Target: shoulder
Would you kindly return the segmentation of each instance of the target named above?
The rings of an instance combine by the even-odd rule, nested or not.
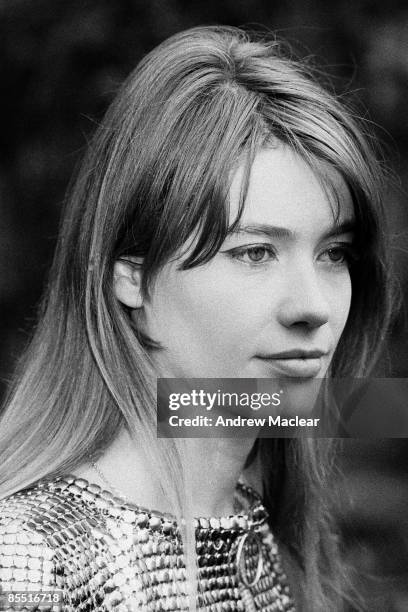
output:
[[[0,501],[0,583],[2,591],[54,591],[58,589],[62,589],[63,573],[56,557],[55,549],[47,538],[48,534],[41,505],[45,502],[43,494],[37,489],[17,493]]]
[[[86,499],[81,490],[75,483],[74,478],[58,478],[51,481],[41,481],[30,488],[16,493],[0,500],[0,526],[1,532],[10,538],[12,533],[18,528],[31,535],[36,541],[40,539],[52,547],[59,544],[57,534],[67,528],[71,528],[76,525],[84,524],[85,519],[91,520],[91,508],[87,506]]]
[[[38,482],[30,488],[20,491],[0,500],[0,533],[2,537],[3,546],[22,539],[26,542],[28,537],[33,544],[44,544],[59,554],[61,546],[68,540],[74,540],[91,532],[93,528],[104,522],[104,510],[108,511],[109,501],[96,493],[87,482],[73,477],[68,476]]]
[[[75,477],[65,477],[39,484],[0,501],[0,532],[3,544],[0,548],[0,573],[5,570],[3,589],[9,588],[11,578],[14,582],[14,590],[36,590],[43,586],[48,589],[51,583],[54,587],[61,589],[66,606],[63,610],[73,612],[86,604],[88,609],[99,609],[103,602],[108,606],[118,597],[118,588],[129,580],[129,574],[134,581],[135,590],[143,591],[153,568],[180,553],[180,543],[177,535],[177,524],[169,517],[156,515],[152,512],[114,497],[111,493],[83,479]],[[34,575],[26,573],[34,556],[41,561],[35,568],[40,572]],[[109,581],[108,593],[102,587]],[[33,581],[38,582],[34,588]]]
[[[69,559],[84,551],[84,544],[96,523],[96,513],[86,501],[80,488],[73,484],[73,479],[62,478],[38,483],[31,488],[16,493],[0,501],[0,584],[4,591],[47,590],[65,589],[75,578],[74,572],[70,571]]]
[[[105,558],[109,557],[111,548],[119,541],[123,545],[143,539],[147,533],[161,535],[175,531],[176,527],[169,518],[159,518],[149,511],[134,504],[126,503],[100,487],[76,476],[65,476],[41,482],[31,488],[14,494],[0,501],[0,531],[2,546],[1,553],[14,555],[14,549],[10,547],[20,546],[20,542],[26,546],[42,546],[48,549],[44,556],[75,571],[80,567],[93,566],[95,549]]]

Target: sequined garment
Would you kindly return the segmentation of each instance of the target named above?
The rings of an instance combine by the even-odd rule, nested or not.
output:
[[[50,591],[61,590],[63,594],[62,608],[49,606],[37,608],[43,610],[121,612],[135,611],[152,612],[189,610],[184,559],[179,530],[173,517],[143,509],[120,499],[83,479],[70,476],[38,483],[33,488],[20,492],[0,501],[0,582],[4,590]],[[244,514],[223,518],[195,519],[199,580],[198,608],[208,612],[262,611],[269,612],[281,611],[295,612],[276,544],[266,522],[267,514],[259,498],[247,487],[239,484],[236,494],[249,500]],[[25,608],[11,607],[7,610],[38,610],[34,607]]]

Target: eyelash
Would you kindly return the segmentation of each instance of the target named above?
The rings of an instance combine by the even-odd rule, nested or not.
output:
[[[256,244],[254,245],[249,245],[232,249],[226,252],[231,258],[240,261],[245,264],[255,267],[264,265],[273,259],[276,259],[276,250],[269,244]],[[356,251],[351,243],[337,243],[330,246],[322,252],[322,254],[337,251],[341,252],[343,254],[341,261],[335,261],[329,260],[329,263],[335,266],[351,265],[359,259]],[[259,261],[246,261],[242,258],[247,254],[258,250],[264,250],[265,253],[268,253],[268,259]]]

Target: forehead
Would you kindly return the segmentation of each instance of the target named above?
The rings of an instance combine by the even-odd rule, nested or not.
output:
[[[354,209],[350,193],[344,180],[336,170],[321,162],[317,170],[313,170],[303,158],[286,145],[280,143],[274,147],[261,150],[255,157],[251,170],[244,211],[240,222],[240,226],[250,222],[284,227],[293,231],[317,231],[332,227],[335,222],[353,221]],[[240,166],[235,173],[230,189],[230,223],[235,220],[238,212],[244,172],[244,167]]]

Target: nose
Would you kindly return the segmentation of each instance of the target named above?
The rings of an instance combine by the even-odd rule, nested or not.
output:
[[[289,270],[286,280],[285,291],[279,306],[278,313],[278,319],[280,323],[286,327],[296,327],[308,329],[314,329],[322,326],[328,322],[330,313],[329,306],[324,293],[322,285],[312,264],[308,265],[303,265],[291,274]]]

